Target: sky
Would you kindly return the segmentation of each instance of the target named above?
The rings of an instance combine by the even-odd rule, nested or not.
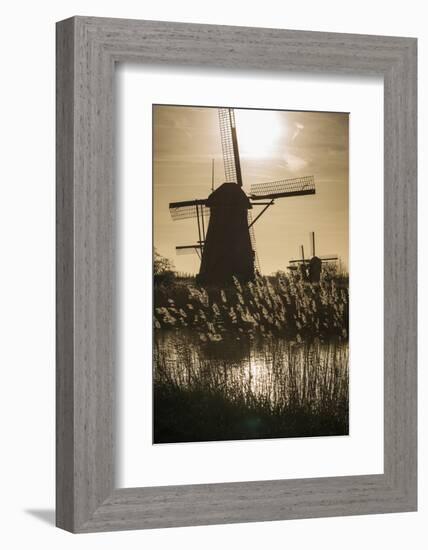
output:
[[[317,255],[336,254],[347,269],[349,252],[348,207],[349,153],[348,113],[337,113],[235,109],[235,115],[244,191],[248,193],[252,184],[305,176],[315,176],[316,195],[276,199],[275,204],[268,209],[254,225],[257,252],[262,274],[269,274],[279,270],[286,270],[289,260],[300,257],[300,245],[304,245],[305,257],[310,255],[310,232],[315,231]],[[214,158],[214,188],[225,182],[217,108],[155,105],[153,109],[153,204],[154,246],[158,252],[172,260],[177,271],[195,274],[199,271],[199,260],[196,254],[176,255],[175,246],[194,244],[198,238],[196,220],[172,220],[168,206],[170,202],[207,198],[211,191],[212,177],[212,162]],[[254,218],[261,209],[256,207],[252,211]]]

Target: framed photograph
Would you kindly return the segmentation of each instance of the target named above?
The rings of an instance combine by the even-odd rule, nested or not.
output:
[[[348,113],[331,113],[159,105],[153,105],[154,155],[153,201],[154,251],[154,372],[153,443],[166,443],[339,435],[349,435],[348,323]],[[315,231],[305,232],[308,222],[321,231],[323,247],[340,246],[341,254],[319,254]],[[314,175],[299,176],[304,166],[316,166],[323,190],[319,200]],[[211,153],[214,157],[211,162],[211,183],[203,161]],[[292,249],[303,236],[308,242]],[[218,176],[215,170],[216,160],[222,165]],[[175,221],[183,223],[175,231]]]
[[[73,532],[86,532],[412,511],[417,508],[416,353],[416,39],[129,20],[75,17],[57,23],[57,526]]]

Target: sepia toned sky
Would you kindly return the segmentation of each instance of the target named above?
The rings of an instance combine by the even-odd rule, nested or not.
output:
[[[338,113],[255,110],[235,108],[235,115],[244,191],[249,192],[249,185],[288,178],[313,175],[315,179],[316,195],[278,199],[254,225],[257,251],[263,275],[286,269],[289,259],[300,258],[300,245],[304,244],[305,256],[310,256],[309,233],[315,230],[317,255],[338,254],[346,269],[348,265],[348,167],[349,163],[348,114]],[[225,182],[217,108],[165,106],[153,106],[153,183],[154,245],[159,253],[171,259],[178,271],[196,274],[199,269],[199,260],[196,254],[176,255],[175,246],[194,244],[198,238],[196,220],[172,220],[168,209],[169,202],[206,198],[211,191],[211,165],[214,158],[214,188]],[[252,212],[254,218],[262,207],[255,207]]]

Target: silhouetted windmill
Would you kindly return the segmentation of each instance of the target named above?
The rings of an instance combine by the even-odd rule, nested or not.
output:
[[[305,259],[304,252],[304,246],[300,244],[301,257],[300,259],[290,260],[290,264],[289,269],[296,269],[298,264],[300,266],[303,278],[313,283],[319,282],[323,263],[338,261],[338,256],[336,255],[317,256],[315,248],[315,232],[310,232],[311,258]]]
[[[252,185],[248,197],[242,188],[243,184],[234,111],[232,108],[219,108],[218,112],[226,182],[213,191],[208,198],[170,203],[169,207],[173,220],[196,218],[198,234],[198,239],[195,244],[176,247],[177,253],[196,252],[202,260],[198,277],[202,283],[225,283],[235,276],[242,280],[248,280],[254,277],[255,268],[259,269],[253,226],[274,202],[274,199],[315,194],[315,186],[313,176],[282,180]],[[251,210],[255,206],[264,207],[253,220]],[[208,231],[205,231],[206,219],[209,215]]]

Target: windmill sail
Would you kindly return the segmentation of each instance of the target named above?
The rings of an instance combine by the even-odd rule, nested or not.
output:
[[[236,130],[234,110],[230,108],[220,108],[218,110],[220,131],[221,141],[223,153],[224,167],[226,182],[235,182],[242,188],[242,178],[239,153]]]
[[[206,199],[200,200],[196,200],[190,201],[174,202],[169,204],[169,208],[171,217],[174,221],[189,219],[195,219],[199,216],[203,216],[205,218],[209,218],[210,214],[210,210],[206,206]],[[264,205],[269,203],[251,202],[250,204],[253,206],[259,206]],[[249,224],[254,221],[249,219]]]
[[[250,189],[250,196],[253,200],[266,199],[272,199],[285,197],[306,195],[315,194],[315,184],[313,175],[297,178],[280,180],[276,181],[257,184],[253,184]]]
[[[199,238],[197,245],[193,245],[176,247],[177,254],[192,252],[196,252],[200,257],[203,252],[203,249],[205,241],[205,229],[206,223],[205,218],[209,215],[209,211],[206,207],[206,203],[208,199],[197,199],[193,200],[169,203],[169,207],[172,219],[175,221],[177,220],[192,219],[196,218]]]
[[[332,254],[330,255],[324,255],[318,256],[321,260],[321,261],[325,262],[332,261],[336,261],[339,259],[337,255]]]
[[[308,235],[310,235],[311,251],[312,257],[318,257],[322,262],[337,261],[339,257],[335,254],[319,255],[316,254],[315,239],[315,232],[313,231]]]
[[[197,243],[192,245],[176,246],[176,254],[178,255],[197,254],[200,259],[201,257],[203,249],[203,248],[202,244],[197,244]]]
[[[261,269],[259,257],[257,252],[255,234],[253,225],[253,221],[252,214],[251,210],[248,210],[247,217],[248,221],[248,225],[250,237],[251,245],[253,250],[254,256],[254,263],[255,267],[260,274],[261,270]]]
[[[208,217],[210,212],[205,206],[206,199],[197,199],[189,201],[174,202],[169,204],[169,208],[171,216],[174,221],[188,219],[192,219],[196,218],[200,216]]]
[[[202,249],[202,245],[196,243],[192,245],[175,246],[178,255],[180,255],[191,254],[199,251]]]
[[[311,254],[313,258],[316,254],[315,253],[315,232],[311,231],[313,232],[310,232],[310,236],[311,250]]]

